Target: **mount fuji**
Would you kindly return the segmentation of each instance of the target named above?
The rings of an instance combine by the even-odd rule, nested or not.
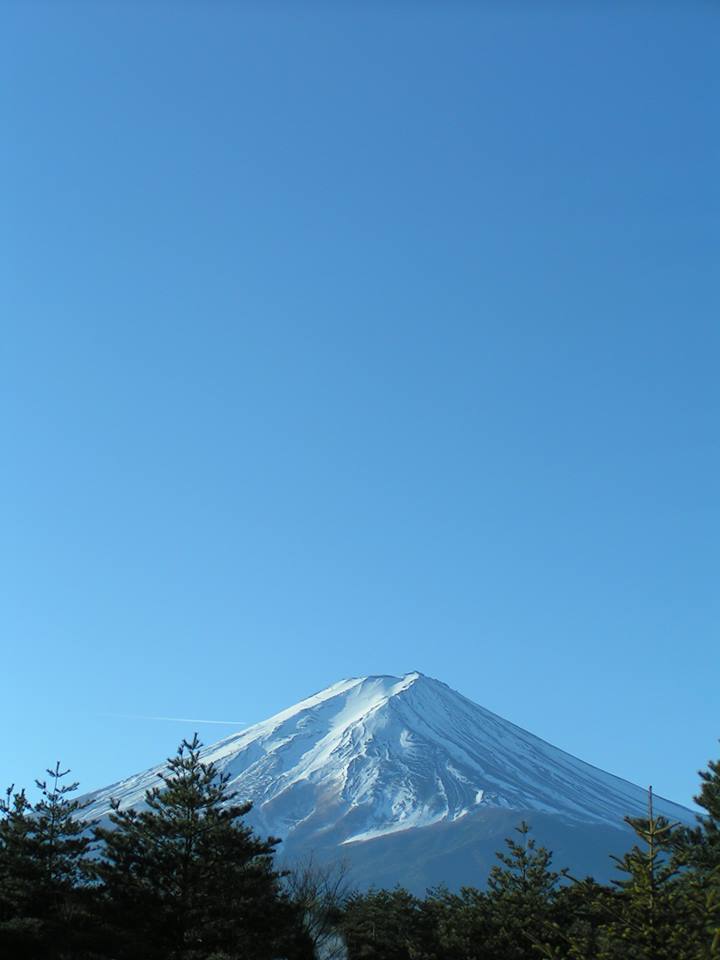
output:
[[[622,818],[646,815],[647,791],[581,761],[481,707],[439,681],[414,672],[401,677],[375,676],[342,680],[266,720],[203,749],[203,757],[229,776],[231,789],[254,805],[247,822],[261,834],[282,837],[282,854],[287,861],[311,855],[318,861],[345,860],[355,884],[392,886],[399,882],[418,892],[435,883],[482,885],[504,839],[522,819],[530,823],[537,840],[555,851],[555,864],[603,880],[613,873],[609,853],[621,854],[633,840]],[[89,795],[88,817],[105,817],[113,797],[124,807],[142,806],[145,791],[156,783],[162,764]],[[694,823],[692,811],[656,796],[654,810],[674,821]]]

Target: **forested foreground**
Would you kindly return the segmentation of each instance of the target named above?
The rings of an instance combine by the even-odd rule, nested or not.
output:
[[[636,834],[635,847],[617,860],[617,881],[610,887],[554,869],[549,852],[536,844],[524,822],[501,854],[484,891],[468,887],[457,893],[435,888],[422,900],[399,888],[358,893],[346,890],[341,870],[306,866],[288,874],[273,864],[278,840],[258,838],[243,822],[250,805],[236,802],[225,777],[200,758],[200,742],[183,742],[140,812],[114,809],[106,822],[88,824],[59,765],[38,783],[41,800],[31,804],[24,791],[9,789],[0,808],[0,959],[7,960],[299,960],[314,958],[382,958],[386,960],[527,960],[544,957],[576,960],[698,960],[720,957],[720,761],[702,772],[698,802],[706,813],[693,831],[654,816],[650,802],[647,819],[628,819]]]

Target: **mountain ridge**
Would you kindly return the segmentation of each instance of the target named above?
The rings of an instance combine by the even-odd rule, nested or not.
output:
[[[342,679],[264,720],[203,748],[203,758],[229,777],[229,787],[254,805],[247,822],[262,834],[282,837],[287,856],[323,851],[326,858],[348,856],[357,863],[370,854],[384,858],[382,843],[421,849],[442,835],[451,847],[460,839],[478,850],[497,824],[528,818],[547,824],[549,835],[587,837],[591,847],[600,834],[618,835],[618,844],[625,844],[623,816],[643,816],[648,796],[643,788],[592,766],[479,705],[438,680],[413,671],[400,677],[380,675]],[[105,817],[114,795],[123,807],[142,805],[145,790],[156,783],[164,763],[89,795],[88,816]],[[655,797],[656,812],[683,823],[694,823],[692,811],[661,797]]]

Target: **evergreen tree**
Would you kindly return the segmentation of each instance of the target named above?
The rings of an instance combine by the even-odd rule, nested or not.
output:
[[[438,947],[437,956],[443,960],[494,960],[494,951],[492,945],[492,917],[487,896],[484,892],[472,887],[463,887],[458,894],[452,893],[443,887],[431,890],[423,906],[432,918]]]
[[[261,840],[242,822],[251,805],[238,802],[214,764],[203,762],[198,737],[183,742],[156,787],[147,792],[143,809],[122,811],[115,802],[107,825],[93,831],[99,847],[93,859],[82,803],[70,797],[78,784],[66,784],[59,763],[39,782],[40,798],[33,806],[23,791],[8,790],[0,803],[0,957],[15,960],[310,960],[314,947],[342,958],[346,947],[333,935],[338,927],[345,936],[349,960],[643,960],[720,960],[720,762],[710,762],[696,800],[705,809],[695,829],[682,829],[653,814],[651,790],[646,818],[625,818],[638,838],[631,851],[615,859],[622,874],[611,889],[588,879],[565,884],[566,871],[553,871],[551,852],[537,845],[523,822],[491,871],[486,892],[466,887],[459,894],[436,888],[423,901],[400,888],[346,896],[343,871],[320,869],[310,863],[290,877],[272,868],[276,839]]]
[[[0,956],[30,958],[37,950],[42,938],[43,928],[42,920],[36,916],[36,890],[39,886],[39,864],[33,854],[31,806],[23,790],[13,793],[12,785],[6,792],[5,798],[0,804]]]
[[[491,921],[488,940],[492,955],[505,960],[529,960],[537,957],[537,945],[545,940],[551,921],[551,911],[559,884],[567,874],[567,870],[555,871],[551,870],[552,852],[541,846],[537,846],[527,823],[523,822],[515,829],[520,838],[519,842],[511,838],[506,839],[507,852],[496,854],[503,866],[495,865],[489,874],[487,898]]]
[[[692,916],[696,927],[702,929],[702,957],[720,957],[720,761],[710,761],[707,770],[700,771],[701,790],[694,800],[705,812],[698,816],[698,827],[680,832],[675,847],[675,861],[683,870],[682,884],[686,899],[688,916]]]
[[[612,903],[615,892],[590,877],[580,880],[575,880],[569,885],[561,887],[556,893],[542,937],[532,937],[539,956],[553,960],[599,960],[605,936],[605,930],[613,911]]]
[[[41,798],[35,805],[33,811],[33,835],[36,842],[43,884],[46,893],[57,898],[60,893],[80,885],[84,878],[83,863],[91,843],[88,828],[93,826],[78,816],[87,805],[76,799],[71,799],[67,796],[78,789],[78,782],[66,784],[61,782],[70,770],[61,771],[59,761],[53,770],[47,770],[50,780],[39,780],[35,782],[41,793]]]
[[[88,824],[78,817],[84,805],[68,796],[77,789],[77,783],[62,783],[69,771],[62,771],[59,763],[47,773],[49,779],[35,781],[42,795],[33,807],[23,791],[14,794],[10,788],[0,808],[0,944],[5,945],[12,957],[53,958],[77,958],[91,955],[94,932],[92,909],[92,891],[84,883],[83,866],[91,842],[87,832]]]
[[[697,816],[698,825],[693,829],[689,828],[676,833],[676,850],[679,862],[685,865],[690,865],[710,877],[717,876],[720,872],[720,761],[710,761],[707,770],[698,771],[701,781],[700,793],[692,799],[705,811]]]
[[[720,761],[709,761],[708,770],[698,772],[701,778],[701,787],[700,792],[694,799],[697,804],[702,807],[705,812],[699,818],[699,827],[702,839],[703,855],[699,860],[700,864],[709,870],[717,872],[720,868]]]
[[[221,775],[214,764],[201,761],[201,744],[196,735],[192,741],[183,741],[157,786],[147,791],[143,810],[122,810],[114,802],[110,828],[98,828],[95,833],[103,848],[94,872],[101,882],[108,920],[114,932],[113,957],[141,960],[269,960],[278,956],[312,956],[301,926],[299,912],[280,889],[280,875],[273,870],[272,859],[278,839],[260,840],[242,821],[251,804],[234,803],[235,795],[228,789],[228,775]]]
[[[606,886],[598,883],[590,876],[562,888],[558,893],[552,911],[552,935],[545,941],[555,945],[556,955],[566,957],[570,960],[596,960],[600,955],[604,928],[612,911],[614,892]]]
[[[346,941],[349,960],[423,960],[428,954],[425,945],[429,937],[426,918],[421,909],[420,901],[405,889],[398,887],[393,890],[372,890],[364,894],[354,894],[348,900],[341,927]]]
[[[600,956],[602,960],[678,960],[687,955],[687,937],[682,927],[683,913],[677,867],[670,856],[674,842],[673,833],[675,827],[665,817],[654,817],[651,787],[648,794],[648,818],[625,818],[641,841],[622,857],[613,857],[624,877],[613,882],[619,894],[613,899]]]

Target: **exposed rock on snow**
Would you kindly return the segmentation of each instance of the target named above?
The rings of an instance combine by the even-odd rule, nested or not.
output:
[[[403,677],[374,676],[341,681],[266,720],[205,748],[203,756],[231,776],[231,786],[255,806],[249,820],[259,831],[310,847],[331,840],[334,845],[346,846],[413,829],[450,823],[493,810],[531,812],[560,818],[569,825],[592,824],[621,828],[624,815],[642,815],[646,808],[645,790],[581,761],[476,704],[438,681],[413,671]],[[156,783],[159,766],[93,794],[90,815],[101,816],[108,811],[111,796],[119,798],[123,807],[141,804],[146,789]],[[656,797],[655,810],[675,820],[692,822],[691,811]]]

